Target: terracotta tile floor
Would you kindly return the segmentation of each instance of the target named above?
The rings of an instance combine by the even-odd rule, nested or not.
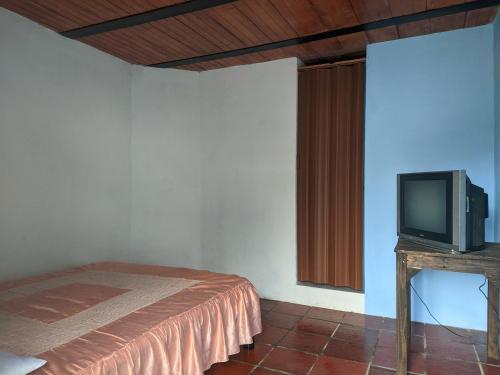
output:
[[[244,349],[239,353],[230,357],[228,362],[213,365],[205,374],[210,375],[276,375],[280,374],[313,375],[343,374],[348,375],[386,375],[395,374],[396,355],[395,350],[395,321],[391,319],[306,306],[262,299],[261,303],[263,327],[263,332],[255,337],[255,350]],[[500,361],[488,361],[486,357],[486,332],[455,329],[462,337],[456,336],[439,326],[416,323],[412,323],[412,335],[409,358],[409,370],[411,374],[444,375],[500,375]]]

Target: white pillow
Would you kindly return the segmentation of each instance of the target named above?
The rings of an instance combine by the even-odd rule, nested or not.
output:
[[[25,375],[41,367],[46,364],[46,361],[44,360],[32,357],[22,357],[11,354],[10,353],[0,352],[0,374],[5,375]]]

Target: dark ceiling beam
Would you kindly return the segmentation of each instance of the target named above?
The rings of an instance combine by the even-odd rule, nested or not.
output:
[[[74,29],[65,31],[59,33],[68,38],[76,39],[97,34],[134,26],[165,19],[189,13],[208,9],[214,7],[237,1],[238,0],[191,0],[186,2],[160,8],[149,11],[107,21]]]
[[[296,38],[228,51],[159,63],[147,65],[151,67],[162,68],[169,68],[234,57],[252,53],[256,53],[308,43],[351,34],[379,29],[414,22],[465,12],[496,6],[500,5],[500,0],[478,0],[478,1],[440,8],[407,15],[399,16],[349,27]]]

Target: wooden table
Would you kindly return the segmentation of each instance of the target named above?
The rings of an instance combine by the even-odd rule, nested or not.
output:
[[[487,349],[488,357],[499,359],[499,318],[497,314],[499,305],[500,269],[500,244],[487,243],[484,250],[462,254],[452,253],[447,250],[437,249],[400,239],[395,249],[397,260],[397,349],[397,375],[407,375],[407,363],[410,334],[411,310],[410,281],[419,271],[426,268],[430,269],[481,274],[488,278],[488,297],[489,301],[487,311],[488,316],[487,331]]]

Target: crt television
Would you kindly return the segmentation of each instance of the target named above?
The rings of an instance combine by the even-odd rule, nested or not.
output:
[[[440,247],[462,252],[482,249],[484,245],[485,221],[488,214],[488,197],[482,188],[471,183],[464,170],[398,174],[397,178],[398,196],[398,235],[402,238],[414,241],[435,247]]]

